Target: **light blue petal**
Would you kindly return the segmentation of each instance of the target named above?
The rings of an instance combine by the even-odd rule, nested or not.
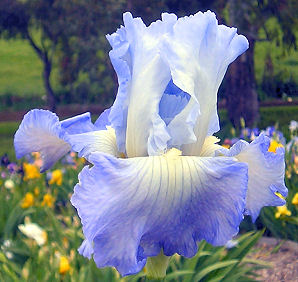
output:
[[[104,130],[108,128],[106,127],[111,125],[111,124],[109,120],[109,116],[110,114],[111,108],[104,110],[95,122],[94,125],[96,128],[96,130]]]
[[[124,27],[122,27],[111,35],[107,35],[108,40],[113,49],[109,53],[110,58],[113,66],[117,74],[118,78],[118,86],[119,84],[117,95],[114,103],[111,108],[110,113],[108,118],[111,125],[116,131],[118,150],[125,153],[126,126],[127,122],[127,113],[129,94],[128,92],[132,74],[131,71],[131,56],[129,50],[129,43],[126,37],[126,32]]]
[[[90,155],[89,160],[95,165],[91,168],[85,167],[79,175],[79,182],[76,186],[71,201],[77,210],[82,222],[84,235],[87,240],[94,243],[94,259],[98,267],[113,266],[123,275],[132,274],[141,270],[145,263],[148,256],[156,256],[162,248],[167,256],[177,253],[187,257],[195,256],[197,249],[197,240],[204,240],[214,245],[223,245],[238,232],[238,227],[243,217],[247,184],[247,166],[231,158],[219,157],[208,158],[192,157],[182,157],[175,153],[175,149],[169,151],[167,155],[125,159],[118,159],[106,154],[95,153]]]
[[[161,99],[159,105],[159,114],[162,119],[165,123],[167,125],[172,121],[174,117],[182,111],[188,103],[190,99],[190,96],[175,85],[174,84],[172,80],[171,80],[167,86]]]
[[[276,153],[268,152],[268,148],[270,144],[270,138],[262,134],[250,143],[241,140],[232,146],[230,150],[224,149],[219,150],[219,152],[227,156],[231,156],[236,158],[241,162],[247,163],[248,167],[248,188],[246,202],[246,206],[247,214],[251,215],[253,222],[257,218],[262,207],[267,206],[282,206],[286,202],[274,193],[279,192],[282,196],[287,196],[287,189],[284,182],[285,165],[284,154],[284,148],[278,148]]]
[[[175,85],[191,96],[192,105],[186,107],[169,123],[170,135],[174,139],[173,144],[179,146],[185,144],[182,148],[184,155],[199,155],[203,144],[207,134],[211,135],[219,129],[219,125],[216,106],[217,102],[217,92],[224,75],[229,64],[233,61],[248,48],[248,42],[244,36],[236,34],[236,28],[229,28],[222,25],[218,25],[215,15],[209,11],[205,13],[200,12],[192,16],[179,18],[173,28],[173,32],[167,33],[162,53],[170,68],[171,72],[171,76]],[[195,135],[197,140],[193,140]]]
[[[49,168],[69,151],[72,148],[67,140],[73,134],[79,135],[79,133],[92,132],[97,128],[92,123],[90,113],[86,113],[64,120],[60,122],[56,114],[47,110],[35,109],[28,112],[25,116],[20,126],[15,135],[14,144],[17,158],[20,158],[29,153],[34,152],[40,152],[43,160],[43,165],[40,171],[44,171]]]
[[[14,137],[14,145],[17,158],[20,158],[29,153],[34,152],[40,152],[43,160],[43,165],[40,171],[43,171],[49,168],[70,150],[70,145],[66,143],[63,139],[65,131],[62,127],[56,114],[46,110],[40,110],[36,109],[30,111],[25,115],[21,124]]]
[[[92,244],[93,243],[90,243],[86,238],[82,243],[78,250],[79,253],[83,256],[89,259],[91,259],[92,255],[93,255],[94,251]]]
[[[69,134],[78,134],[80,133],[94,131],[96,128],[93,124],[91,120],[91,116],[89,112],[88,112],[81,114],[71,118],[61,121],[61,127]]]

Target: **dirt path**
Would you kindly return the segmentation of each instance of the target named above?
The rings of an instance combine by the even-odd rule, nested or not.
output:
[[[263,281],[278,282],[282,281],[293,282],[298,282],[298,244],[294,242],[290,241],[283,241],[272,238],[263,237],[258,243],[255,249],[255,252],[249,257],[256,259],[262,260],[267,262],[271,264],[273,268],[267,268],[256,271],[261,276],[256,280]],[[277,247],[280,243],[280,248],[278,249]]]

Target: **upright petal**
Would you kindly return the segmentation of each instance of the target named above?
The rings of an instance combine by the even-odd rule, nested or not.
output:
[[[165,14],[163,16],[163,21],[157,21],[146,27],[140,18],[133,18],[130,13],[125,13],[123,17],[124,21],[124,27],[122,27],[115,33],[107,37],[113,49],[110,53],[111,60],[118,76],[119,88],[115,103],[112,107],[109,117],[112,127],[115,128],[119,151],[124,151],[125,147],[128,157],[152,155],[158,154],[166,149],[167,143],[170,138],[167,132],[165,123],[159,115],[159,103],[166,87],[171,79],[170,75],[170,71],[160,55],[159,48],[160,42],[163,34],[169,30],[176,20],[176,16]]]
[[[85,167],[79,176],[80,183],[76,185],[71,201],[77,210],[82,222],[84,235],[88,241],[94,244],[94,259],[98,267],[115,266],[122,275],[132,274],[140,271],[146,262],[146,257],[158,255],[162,248],[165,255],[169,256],[178,253],[187,257],[195,256],[197,249],[196,241],[205,239],[210,243],[216,245],[223,245],[238,232],[238,227],[243,217],[244,203],[247,185],[247,166],[230,158],[219,157],[207,158],[180,156],[176,149],[172,149],[167,154],[160,156],[143,157],[127,159],[118,159],[106,154],[95,153],[90,155],[89,160],[95,165],[91,168]]]
[[[200,12],[192,16],[179,18],[173,28],[173,32],[166,34],[166,40],[163,46],[163,53],[170,67],[172,79],[175,85],[191,96],[191,104],[183,109],[171,122],[168,127],[170,128],[173,141],[173,145],[179,145],[187,144],[182,147],[183,154],[192,155],[199,155],[202,146],[207,134],[210,135],[219,130],[219,126],[216,106],[217,102],[217,92],[224,75],[229,64],[233,61],[248,48],[248,42],[245,37],[236,33],[236,29],[227,27],[222,25],[218,25],[215,15],[209,11],[205,13]],[[198,140],[193,140],[194,134]],[[179,132],[174,129],[179,127]],[[195,111],[198,115],[193,115]],[[194,128],[190,125],[194,123]],[[176,132],[177,136],[172,136]]]
[[[230,150],[222,148],[219,152],[227,156],[231,156],[248,165],[248,188],[246,200],[246,206],[247,214],[251,215],[253,222],[257,218],[262,207],[267,206],[282,206],[286,202],[275,194],[278,192],[285,197],[287,194],[287,189],[284,182],[285,165],[284,154],[284,148],[278,148],[276,153],[268,152],[268,148],[270,143],[270,138],[262,134],[250,143],[241,140],[232,146]]]

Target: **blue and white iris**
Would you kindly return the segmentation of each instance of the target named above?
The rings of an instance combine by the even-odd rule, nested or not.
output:
[[[261,208],[268,205],[283,205],[285,201],[274,194],[279,191],[284,197],[288,192],[284,184],[284,151],[280,147],[276,154],[268,152],[269,140],[265,135],[258,136],[251,144],[239,140],[229,151],[217,145],[218,139],[212,135],[219,130],[217,110],[217,92],[228,66],[248,48],[248,40],[234,29],[218,24],[214,13],[209,11],[178,19],[174,14],[162,14],[162,19],[146,27],[140,18],[133,18],[130,13],[123,14],[124,26],[106,37],[112,46],[110,57],[118,76],[119,87],[116,99],[112,107],[103,113],[93,125],[88,113],[60,122],[56,114],[42,110],[33,110],[26,114],[15,136],[15,145],[17,157],[39,150],[44,160],[43,170],[47,169],[71,149],[87,159],[93,165],[84,167],[79,176],[79,182],[75,187],[71,201],[77,210],[82,222],[85,240],[79,250],[86,257],[93,257],[98,267],[113,266],[123,275],[137,273],[145,266],[148,257],[153,257],[163,252],[167,257],[177,253],[189,258],[197,254],[197,241],[204,240],[214,245],[223,245],[237,233],[244,214],[250,214],[255,221]]]

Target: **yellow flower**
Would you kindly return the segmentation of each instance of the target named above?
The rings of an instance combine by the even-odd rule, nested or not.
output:
[[[278,206],[277,208],[277,212],[275,214],[275,218],[280,218],[282,216],[291,216],[291,211],[289,211],[285,205],[283,206]]]
[[[51,208],[53,207],[55,200],[55,199],[52,195],[47,193],[47,194],[44,195],[43,200],[41,204],[43,206],[47,206]]]
[[[274,140],[271,140],[270,145],[268,149],[269,153],[270,152],[276,153],[277,148],[282,147],[283,147],[283,145]]]
[[[61,256],[60,259],[59,269],[59,273],[63,275],[67,273],[70,269],[70,265],[68,260],[67,257],[63,256]]]
[[[54,184],[58,184],[56,185],[61,186],[62,184],[62,171],[58,169],[57,169],[53,171],[52,174],[51,178],[49,182],[50,185]]]
[[[228,144],[224,144],[221,146],[227,149],[231,148],[230,147],[230,145]]]
[[[31,192],[27,192],[25,195],[24,199],[22,201],[21,206],[23,209],[28,208],[34,205],[34,196]]]
[[[24,180],[26,181],[30,179],[33,179],[40,178],[40,175],[41,177],[39,170],[38,172],[38,168],[34,165],[26,163],[23,164],[24,172]]]
[[[298,193],[296,193],[293,198],[292,200],[292,204],[294,205],[298,205]]]
[[[40,192],[38,187],[35,187],[34,190],[34,195],[37,196],[38,196]]]

